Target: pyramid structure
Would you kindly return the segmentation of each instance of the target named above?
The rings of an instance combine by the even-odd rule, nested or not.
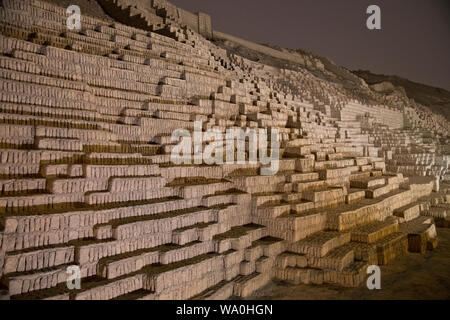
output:
[[[220,48],[180,20],[180,16],[160,5],[154,12],[140,12],[118,0],[98,1],[114,19],[108,20],[83,14],[81,30],[67,30],[67,9],[42,0],[3,0],[0,9],[0,288],[3,299],[223,299],[249,296],[275,278],[295,283],[332,284],[354,287],[366,281],[368,265],[384,265],[409,252],[423,253],[437,247],[437,226],[448,227],[449,194],[446,182],[449,173],[448,125],[433,114],[424,118],[412,107],[407,112],[391,101],[374,106],[347,95],[336,84],[319,79],[309,72],[279,69],[245,59]],[[278,169],[274,175],[262,175],[263,165],[249,161],[219,164],[174,164],[170,156],[177,144],[171,135],[178,129],[194,134],[198,122],[202,130],[261,129],[278,133],[279,154]],[[69,290],[67,268],[75,265],[81,270],[81,288]],[[245,142],[247,160],[251,150]],[[429,125],[440,121],[441,127]]]

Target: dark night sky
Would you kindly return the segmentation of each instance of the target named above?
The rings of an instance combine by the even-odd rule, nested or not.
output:
[[[329,58],[339,65],[352,69],[367,69],[375,73],[398,75],[419,82],[450,90],[450,0],[276,0],[170,0],[174,4],[193,12],[201,11],[211,14],[213,21],[213,29],[259,43],[269,43],[289,48],[300,48]],[[381,7],[382,30],[369,31],[366,27],[366,8],[373,3]]]

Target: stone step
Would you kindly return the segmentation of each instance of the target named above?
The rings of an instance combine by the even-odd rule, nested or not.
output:
[[[357,261],[352,263],[346,267],[342,271],[330,270],[328,269],[324,271],[323,279],[324,283],[336,284],[345,287],[357,287],[365,280],[367,276],[367,272],[368,264],[362,261]]]
[[[39,149],[50,150],[73,151],[83,151],[83,144],[80,140],[76,139],[49,138],[37,138],[36,141],[36,148]]]
[[[83,194],[65,194],[55,195],[47,193],[39,193],[23,195],[15,197],[0,197],[0,212],[9,214],[7,215],[22,214],[26,214],[33,208],[41,210],[49,210],[55,207],[68,207],[74,203],[81,203],[83,200]]]
[[[310,172],[312,173],[301,173],[289,174],[287,177],[287,182],[295,183],[296,182],[302,182],[315,181],[319,180],[319,173],[315,172]]]
[[[370,172],[359,172],[357,173],[352,173],[349,178],[350,181],[362,179],[365,179],[370,178],[371,175]]]
[[[70,293],[74,300],[110,300],[135,291],[141,289],[143,289],[145,277],[143,274],[135,274],[107,281],[101,278],[96,278],[95,281],[82,281],[83,285],[81,291]]]
[[[383,178],[374,177],[376,178],[357,179],[353,180],[350,182],[350,186],[353,188],[366,189],[385,185],[387,181]]]
[[[152,159],[159,156],[143,156],[139,153],[127,153],[105,152],[91,152],[84,157],[84,161],[86,164],[99,166],[100,165],[110,166],[119,165],[152,165]]]
[[[23,179],[0,179],[0,196],[16,196],[21,194],[43,192],[46,190],[46,179],[41,179],[25,178]]]
[[[298,202],[302,200],[302,194],[300,193],[292,192],[288,192],[283,194],[283,200],[290,203],[297,202]]]
[[[161,154],[161,149],[162,149],[160,145],[134,144],[127,144],[112,142],[107,142],[91,140],[83,141],[84,151],[90,153],[113,153],[122,154],[122,157],[125,157],[129,154],[137,154],[143,156],[151,156]]]
[[[33,271],[18,273],[9,274],[3,279],[3,283],[8,286],[10,296],[12,296],[29,293],[33,291],[49,289],[57,286],[57,285],[66,281],[67,275],[66,270],[67,266],[59,266],[46,269],[42,269],[38,271]]]
[[[191,242],[198,241],[208,241],[212,240],[214,235],[220,233],[223,226],[218,223],[213,222],[209,223],[201,223],[191,226],[184,228],[177,229],[173,230],[172,235],[172,243],[180,245],[184,245]]]
[[[351,167],[345,167],[347,168],[330,169],[324,170],[320,170],[319,173],[320,179],[324,180],[336,178],[343,178],[348,176],[355,170]]]
[[[326,157],[327,160],[331,161],[336,160],[340,160],[344,158],[344,155],[341,153],[328,153]]]
[[[212,287],[208,289],[196,296],[191,299],[193,300],[226,300],[230,298],[233,294],[234,290],[234,281],[232,280],[230,281],[223,281]]]
[[[374,170],[370,172],[370,175],[373,177],[381,177],[383,174],[384,173],[380,170]]]
[[[261,273],[259,274],[271,273],[273,266],[275,262],[275,259],[271,257],[261,256],[261,257],[254,261],[249,261],[245,260],[240,263],[240,270],[239,274],[245,276],[250,275],[254,273]]]
[[[273,218],[273,219],[287,213],[291,210],[291,204],[277,201],[278,202],[264,204],[258,207],[256,211],[256,215],[260,218]]]
[[[391,175],[386,174],[384,177],[386,178],[386,184],[400,185],[406,183],[408,183],[409,179],[404,177],[402,173],[397,173],[399,174],[389,174]]]
[[[229,231],[222,233],[214,235],[213,239],[215,243],[215,251],[219,253],[223,253],[229,250],[233,250],[238,251],[242,250],[251,246],[253,242],[257,240],[267,236],[268,232],[266,227],[264,226],[253,224],[246,224],[248,225],[239,226],[231,228]]]
[[[174,181],[166,185],[167,189],[186,199],[198,198],[202,198],[206,196],[211,195],[229,190],[235,187],[232,183],[224,179],[208,179],[202,178],[197,181],[188,181],[179,183]],[[180,180],[187,180],[191,180],[188,178],[180,178]]]
[[[83,175],[83,169],[82,165],[57,164],[53,165],[45,165],[43,168],[42,172],[43,176],[47,178],[62,177],[74,177],[72,178],[84,176]]]
[[[406,234],[401,232],[397,232],[391,234],[375,243],[377,249],[378,263],[380,265],[385,265],[396,259],[397,257],[402,256],[406,254],[408,250],[408,239]]]
[[[96,179],[82,178],[60,179],[55,178],[48,181],[47,186],[48,193],[57,194],[80,193],[107,191],[109,182],[107,178],[94,178]]]
[[[280,192],[273,192],[269,193],[257,193],[252,195],[252,202],[253,206],[257,207],[262,205],[266,203],[279,203],[284,200],[284,194]]]
[[[358,166],[364,166],[368,164],[369,162],[370,161],[366,158],[356,158],[355,160],[355,164]]]
[[[144,201],[157,199],[162,198],[174,197],[180,194],[171,188],[165,187],[161,187],[144,190],[146,189],[141,189],[127,190],[111,192],[95,192],[89,193],[84,196],[84,202],[88,205],[106,205],[116,203],[130,202],[137,201]]]
[[[234,281],[233,295],[235,296],[244,298],[249,296],[257,290],[261,288],[268,283],[271,279],[270,273],[266,273],[262,274],[258,273],[254,273],[247,276],[241,276],[237,277]]]
[[[218,211],[227,209],[231,205],[207,208],[203,207],[196,207],[151,215],[146,216],[112,220],[108,222],[112,227],[113,238],[119,240],[133,238],[137,238],[142,235],[151,234],[158,234],[169,233],[174,230],[191,226],[201,223],[208,223],[217,221]]]
[[[113,133],[109,132],[106,130],[96,130],[99,125],[93,124],[90,125],[91,129],[78,129],[73,126],[69,126],[69,121],[67,124],[68,128],[53,127],[39,126],[36,129],[36,138],[61,139],[76,139],[82,141],[104,141],[105,143],[115,141],[118,137]],[[79,121],[77,124],[80,125]]]
[[[355,261],[361,261],[365,262],[369,265],[377,265],[378,263],[378,256],[377,251],[376,244],[372,244],[360,242],[351,242],[347,244],[346,245],[344,245],[349,247],[353,250],[354,256]]]
[[[370,173],[373,168],[374,167],[370,164],[366,164],[368,165],[363,165],[359,166],[359,170],[363,173],[369,173],[369,175],[368,175],[370,178]],[[363,176],[362,174],[361,176]]]
[[[347,230],[372,222],[386,219],[391,213],[383,209],[386,206],[392,207],[399,206],[402,204],[410,202],[411,196],[411,190],[405,190],[397,189],[383,196],[376,200],[370,199],[363,199],[349,206],[345,205],[334,208],[333,210],[329,215],[329,227],[333,230]]]
[[[246,192],[253,194],[262,194],[272,193],[276,192],[277,186],[286,182],[286,177],[281,175],[269,176],[253,175],[248,176],[242,176],[226,178],[233,182],[235,187]]]
[[[313,172],[315,164],[315,163],[314,159],[308,158],[300,159],[296,157],[297,158],[295,161],[295,170],[300,172],[301,173],[309,173]]]
[[[290,205],[290,209],[294,211],[298,214],[309,211],[315,208],[315,206],[314,202],[310,201],[301,200],[297,200],[289,203]]]
[[[155,117],[161,119],[166,119],[184,121],[189,122],[191,118],[191,115],[189,114],[178,113],[166,111],[158,111],[155,113]]]
[[[288,267],[281,269],[276,269],[275,274],[276,278],[281,279],[279,280],[287,281],[296,285],[303,284],[313,284],[320,285],[324,283],[324,271],[320,269],[295,267]]]
[[[347,244],[331,250],[324,256],[319,258],[312,256],[307,256],[307,261],[308,267],[314,268],[334,270],[341,271],[348,266],[354,261],[355,255],[352,247]]]
[[[329,187],[329,188],[312,191],[308,191],[302,192],[303,199],[316,203],[316,208],[330,205],[334,205],[345,202],[345,196],[347,193],[347,189],[340,187]]]
[[[215,285],[224,280],[224,268],[223,270],[224,257],[211,253],[166,265],[152,265],[144,268],[137,274],[143,277],[143,282],[141,288],[155,293],[155,299],[188,299]],[[96,291],[101,294],[103,287],[96,287],[100,290]],[[130,292],[139,289],[136,286]],[[214,278],[214,272],[217,274]],[[118,280],[123,279],[121,276]]]
[[[349,188],[348,193],[345,197],[345,203],[347,204],[351,204],[356,203],[364,199],[365,197],[365,190],[354,189],[350,189]]]
[[[207,207],[211,207],[221,205],[233,204],[244,203],[249,203],[252,199],[251,195],[236,189],[231,189],[223,192],[218,192],[212,195],[208,195],[202,198],[201,205]]]
[[[308,260],[306,255],[304,254],[300,254],[287,251],[282,253],[276,258],[275,265],[277,268],[284,269],[288,267],[294,267],[303,268],[307,267],[308,264]]]
[[[130,177],[141,178],[149,177],[159,175],[161,171],[158,165],[122,165],[116,164],[118,165],[85,165],[85,174],[86,178],[94,178],[98,179],[105,178],[116,178],[120,177],[127,178],[125,177],[132,178]]]
[[[40,164],[23,164],[4,163],[0,165],[0,176],[1,176],[7,179],[20,178],[40,178],[39,172],[40,172]]]
[[[298,138],[300,139],[296,139],[288,141],[284,144],[287,145],[284,147],[297,147],[311,145],[313,141],[310,139],[304,139]]]
[[[180,289],[180,285],[185,281],[192,278],[192,271],[194,267],[200,270],[210,270],[215,269],[219,266],[207,266],[215,261],[220,262],[214,255],[204,255],[190,260],[186,260],[183,264],[176,263],[163,267],[150,267],[145,272],[121,277],[112,280],[108,280],[98,277],[90,277],[82,279],[83,286],[81,290],[68,291],[65,283],[62,283],[55,288],[39,290],[31,293],[11,297],[15,299],[58,299],[95,300],[101,300],[112,299],[124,296],[143,289],[152,293],[157,293],[157,296],[149,296],[146,298],[164,299],[163,292],[171,297],[170,290],[170,286]],[[187,299],[205,289],[197,289],[189,290],[182,295],[179,299]],[[191,281],[190,284],[194,281],[201,281],[202,272],[198,273],[199,278]],[[178,272],[179,278],[174,278],[173,272]],[[169,278],[176,279],[169,283],[164,279]],[[204,286],[209,287],[214,284],[205,283]]]
[[[354,229],[350,231],[351,233],[351,240],[357,242],[370,243],[374,243],[387,236],[398,231],[398,223],[395,221],[376,221]]]
[[[394,216],[401,218],[400,222],[406,222],[410,221],[419,217],[421,212],[420,208],[420,204],[416,203],[411,203],[413,204],[410,204],[394,210]]]
[[[301,193],[307,191],[318,190],[322,189],[327,186],[326,182],[322,180],[314,180],[312,181],[306,181],[298,182],[294,183],[293,187],[293,191]]]
[[[271,258],[275,259],[285,248],[286,243],[282,239],[269,236],[265,236],[253,242],[252,246],[246,249],[246,259],[249,261],[253,261],[256,259],[247,259],[248,255],[247,254],[247,250],[254,248],[261,248],[262,255],[256,260],[260,260],[261,265],[265,263],[261,258]],[[258,267],[258,262],[256,266]]]
[[[166,265],[184,260],[187,260],[213,251],[213,247],[211,242],[200,242],[196,241],[182,246],[176,245],[164,245],[149,249],[104,258],[99,261],[97,267],[98,275],[108,279],[113,279],[128,274],[136,272],[149,265],[158,264]]]
[[[282,216],[273,221],[268,220],[264,220],[259,223],[269,226],[270,234],[285,239],[289,242],[295,242],[306,237],[323,230],[327,227],[327,212],[319,209],[314,209],[300,213],[292,212],[288,215]]]
[[[384,186],[378,187],[372,187],[365,190],[366,196],[366,198],[371,199],[379,198],[380,197],[387,194],[396,189],[398,189],[398,186],[389,184]]]
[[[5,254],[4,270],[3,271],[4,274],[26,272],[52,268],[62,265],[68,264],[73,262],[75,257],[75,246],[51,246],[46,248],[37,248],[34,250],[30,249],[18,251],[9,252]]]

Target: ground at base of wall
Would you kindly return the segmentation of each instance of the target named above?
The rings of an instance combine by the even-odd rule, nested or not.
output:
[[[450,299],[450,229],[438,228],[439,243],[437,248],[423,255],[410,253],[405,256],[398,258],[389,265],[381,267],[381,290],[369,290],[364,282],[359,288],[345,288],[328,285],[292,285],[279,281],[273,281],[247,299],[295,300],[376,300],[380,299],[385,300],[422,299],[426,300],[431,299]]]

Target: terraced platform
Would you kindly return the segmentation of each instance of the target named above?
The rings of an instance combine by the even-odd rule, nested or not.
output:
[[[3,0],[0,9],[0,290],[2,297],[13,299],[220,299],[248,296],[275,278],[300,283],[330,283],[356,287],[365,280],[367,265],[388,263],[408,251],[421,252],[435,248],[437,241],[436,225],[448,227],[449,191],[445,184],[439,185],[434,177],[409,178],[406,171],[398,169],[400,136],[388,140],[399,128],[384,127],[386,137],[378,133],[380,123],[367,130],[362,129],[361,120],[346,119],[338,106],[350,101],[335,84],[324,82],[307,71],[277,70],[229,53],[181,22],[172,11],[160,6],[149,16],[124,5],[123,1],[99,1],[109,14],[123,17],[120,21],[83,15],[81,31],[66,29],[66,9],[41,0]],[[170,155],[176,144],[170,135],[179,128],[194,133],[196,122],[202,122],[201,131],[256,128],[279,132],[280,156],[276,175],[263,175],[261,163],[190,164],[175,165]],[[70,290],[66,284],[68,266],[79,266],[81,273],[81,289]],[[447,175],[443,156],[423,173]],[[432,153],[431,145],[439,145],[438,141],[421,141],[419,147]],[[382,105],[391,114],[402,117],[402,111]],[[250,149],[246,144],[245,159],[249,158]],[[406,131],[401,137],[415,138]]]

